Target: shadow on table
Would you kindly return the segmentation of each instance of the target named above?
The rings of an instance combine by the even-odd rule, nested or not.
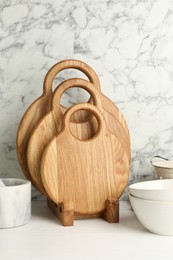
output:
[[[122,228],[122,225],[125,229],[130,230],[134,230],[136,232],[143,233],[147,233],[150,231],[146,231],[148,230],[141,224],[133,212],[129,217],[129,215],[127,216],[123,216],[121,217],[120,215],[120,224]]]
[[[41,220],[51,221],[53,223],[57,223],[55,224],[61,225],[60,221],[58,219],[51,211],[48,207],[47,205],[47,201],[46,200],[42,200],[40,201],[33,201],[32,204],[31,208],[32,212],[32,216],[35,218],[39,218]]]

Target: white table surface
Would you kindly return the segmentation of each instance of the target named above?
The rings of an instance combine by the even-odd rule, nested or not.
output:
[[[10,229],[0,229],[0,260],[30,260],[34,259],[47,260],[59,259],[58,260],[68,259],[73,260],[103,260],[118,260],[125,259],[129,260],[133,259],[142,260],[152,260],[156,259],[171,260],[173,259],[173,236],[162,236],[153,234],[147,231],[139,222],[132,211],[129,203],[124,201],[120,201],[120,223],[116,224],[110,224],[102,219],[75,220],[73,227],[63,227],[46,205],[46,201],[32,202],[32,216],[30,222],[26,225],[21,227]]]

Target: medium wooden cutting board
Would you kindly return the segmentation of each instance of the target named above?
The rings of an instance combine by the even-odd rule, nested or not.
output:
[[[102,94],[95,88],[94,88],[93,84],[85,80],[79,79],[70,79],[60,84],[54,93],[52,101],[52,108],[50,112],[43,118],[33,132],[29,141],[28,146],[27,157],[28,165],[31,177],[39,190],[46,195],[47,195],[42,182],[40,170],[40,163],[42,154],[46,146],[56,134],[60,131],[62,127],[62,123],[63,113],[60,106],[60,101],[61,97],[66,90],[72,87],[78,86],[88,91],[92,98],[95,105],[104,114],[108,130],[119,140],[128,158],[130,165],[130,143],[129,138],[123,128],[119,121],[110,113],[104,110],[102,103]],[[82,123],[77,123],[70,122],[70,126],[73,133],[77,138],[81,140],[85,140],[93,136],[97,132],[98,124],[96,118],[92,116],[86,121]]]
[[[41,173],[44,186],[51,199],[57,204],[62,203],[73,205],[75,214],[80,215],[86,215],[104,211],[106,200],[110,198],[119,198],[127,185],[129,173],[129,159],[121,143],[116,136],[108,131],[105,119],[103,115],[97,107],[91,104],[83,103],[72,107],[64,114],[62,129],[52,140],[48,145],[44,151],[41,162]],[[94,137],[84,141],[79,140],[71,133],[70,126],[70,119],[73,113],[82,109],[92,112],[97,119],[98,123],[98,130]]]

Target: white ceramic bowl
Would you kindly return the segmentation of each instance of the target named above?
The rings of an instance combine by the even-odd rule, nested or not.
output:
[[[153,162],[152,165],[153,165],[158,179],[172,179],[173,177],[173,161],[165,160],[167,161],[163,161]]]
[[[153,200],[160,201],[172,201],[173,203],[173,179],[163,179],[161,180],[154,180],[136,183],[129,186],[129,190],[130,194],[136,197],[143,199]]]
[[[156,234],[163,235],[173,235],[173,202],[154,201],[150,200],[146,200],[134,197],[133,196],[129,194],[129,196],[130,202],[135,214],[143,226],[151,232]]]
[[[31,213],[31,185],[30,181],[25,180],[21,179],[6,178],[2,179],[1,178],[0,195],[0,228],[10,228],[20,226],[25,224],[29,221]]]

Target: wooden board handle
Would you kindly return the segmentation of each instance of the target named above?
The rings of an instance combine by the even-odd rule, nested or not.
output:
[[[63,70],[68,69],[75,69],[79,70],[85,74],[98,90],[100,90],[100,83],[97,75],[93,69],[87,64],[81,61],[77,60],[73,60],[69,59],[71,60],[64,60],[56,64],[52,67],[50,69],[47,73],[44,80],[43,89],[44,94],[48,94],[52,93],[52,84],[54,79],[57,74]]]
[[[94,84],[88,81],[83,79],[76,78],[74,79],[70,79],[63,82],[58,86],[54,92],[52,100],[52,112],[53,110],[55,114],[57,113],[62,116],[63,116],[64,113],[62,113],[60,105],[60,100],[64,92],[70,88],[77,87],[79,87],[87,91],[91,96],[92,99],[93,97],[94,105],[96,105],[102,112],[102,105],[100,93],[95,87]]]
[[[98,129],[96,134],[90,139],[86,140],[85,140],[81,142],[86,142],[91,140],[92,139],[105,134],[106,132],[106,126],[105,119],[101,111],[94,105],[87,103],[79,103],[81,104],[77,104],[71,107],[65,112],[62,123],[62,131],[66,131],[67,133],[71,135],[76,139],[80,141],[76,136],[72,135],[71,131],[70,128],[70,119],[74,113],[78,112],[76,111],[86,110],[90,112],[96,117],[98,124]],[[102,136],[101,138],[103,138]]]

